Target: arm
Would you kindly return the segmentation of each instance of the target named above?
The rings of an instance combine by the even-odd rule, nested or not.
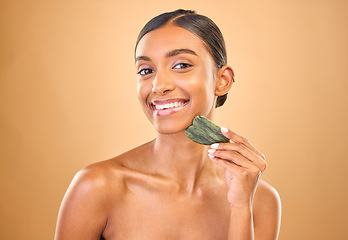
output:
[[[81,171],[75,176],[66,193],[63,200],[59,211],[56,229],[55,240],[67,240],[72,239],[76,240],[80,239],[87,240],[99,240],[107,222],[107,216],[106,209],[107,207],[106,182],[96,169],[88,169],[88,168]]]
[[[278,239],[279,231],[280,227],[281,213],[281,208],[280,199],[278,194],[275,189],[266,183],[260,180],[254,198],[253,203],[253,207],[241,208],[231,208],[231,212],[229,234],[229,239],[265,239],[274,240]]]
[[[272,240],[277,239],[280,223],[280,202],[278,194],[270,186],[259,180],[263,172],[266,168],[266,164],[264,155],[254,148],[247,140],[225,128],[222,128],[222,133],[232,141],[228,143],[213,144],[209,152],[210,158],[217,164],[225,168],[225,179],[228,190],[228,200],[230,204],[231,210],[229,233],[228,240],[250,240],[254,239],[261,240]]]

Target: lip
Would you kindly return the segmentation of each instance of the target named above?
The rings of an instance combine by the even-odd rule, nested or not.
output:
[[[189,102],[189,100],[187,99],[179,98],[176,98],[172,99],[155,100],[151,101],[150,106],[156,116],[165,116],[170,115],[179,111],[185,107]]]

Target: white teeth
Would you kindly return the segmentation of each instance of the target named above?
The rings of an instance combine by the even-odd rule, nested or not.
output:
[[[160,110],[165,109],[178,107],[184,104],[183,102],[176,102],[167,104],[159,105],[154,105],[157,110]]]

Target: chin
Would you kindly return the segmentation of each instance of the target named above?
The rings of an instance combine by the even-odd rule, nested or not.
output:
[[[192,124],[192,119],[188,121],[157,121],[154,123],[153,124],[157,132],[164,135],[171,135],[185,132],[186,128]]]

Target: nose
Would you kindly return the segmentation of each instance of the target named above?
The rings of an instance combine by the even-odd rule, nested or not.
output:
[[[157,72],[156,76],[153,81],[153,85],[152,92],[156,93],[160,95],[163,95],[174,90],[175,86],[173,82],[167,74],[165,74]]]

